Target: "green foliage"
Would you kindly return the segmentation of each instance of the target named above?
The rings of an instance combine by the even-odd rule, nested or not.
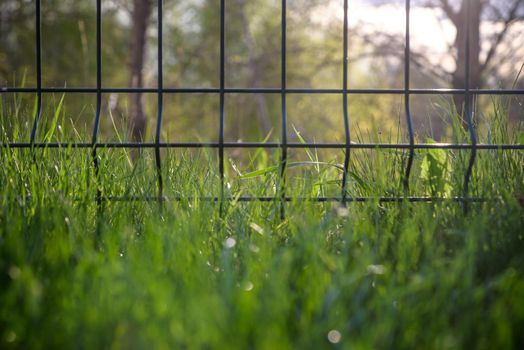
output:
[[[65,95],[62,95],[58,104],[54,112],[49,129],[46,133],[43,139],[43,142],[48,143],[51,141],[57,127],[59,118],[61,114]]]
[[[439,149],[428,149],[422,161],[421,168],[420,177],[426,184],[429,189],[431,196],[450,196],[452,187],[449,181],[449,176],[451,172],[451,164],[448,158],[448,154],[445,150]],[[431,139],[427,139],[427,144],[435,144],[436,142]]]

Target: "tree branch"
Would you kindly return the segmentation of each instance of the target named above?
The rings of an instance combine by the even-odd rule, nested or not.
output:
[[[482,74],[493,58],[498,48],[503,41],[510,28],[517,18],[517,11],[519,7],[523,2],[523,0],[515,0],[508,14],[508,17],[504,21],[504,25],[501,31],[496,35],[494,40],[490,48],[484,61],[481,65],[480,69],[480,73]]]
[[[457,26],[459,25],[460,21],[458,13],[454,11],[450,4],[448,0],[439,0],[440,4],[441,7],[444,12],[453,23],[456,27]]]
[[[369,57],[375,57],[379,56],[384,57],[399,57],[399,53],[403,51],[404,43],[403,38],[396,35],[381,33],[375,33],[368,35],[362,35],[361,37],[365,43],[372,46],[373,50],[367,53],[363,53],[356,57],[351,58],[354,60]],[[428,55],[423,53],[412,50],[411,53],[411,62],[422,71],[425,75],[441,81],[448,82],[451,80],[452,73],[440,66],[436,66],[428,60]]]

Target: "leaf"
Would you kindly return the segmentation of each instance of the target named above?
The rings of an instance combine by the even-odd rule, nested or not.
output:
[[[265,233],[263,228],[257,224],[253,222],[252,221],[249,225],[254,231],[263,236],[264,234]]]
[[[279,169],[281,167],[277,166],[273,166],[266,168],[257,170],[252,172],[246,173],[240,176],[241,179],[245,179],[252,178],[264,175],[275,171]]]
[[[256,161],[258,161],[259,168],[261,166],[265,167],[267,163],[268,158],[267,151],[263,148],[257,148],[257,149],[252,157],[250,157],[250,161],[248,165],[248,167],[249,167],[253,166]],[[264,144],[268,142],[273,132],[273,129],[271,129],[261,143],[263,143]]]
[[[44,139],[44,143],[46,143],[50,142],[53,135],[55,131],[58,121],[62,108],[65,95],[66,94],[62,94],[62,96],[56,109],[55,110],[51,124],[49,129],[45,135]]]
[[[243,176],[242,174],[234,162],[233,159],[229,158],[228,159],[230,164],[233,170],[241,177]]]
[[[289,168],[304,166],[317,166],[322,165],[328,167],[334,167],[342,171],[345,170],[341,165],[324,162],[301,161],[303,162],[296,162],[288,163],[287,166]],[[243,179],[252,178],[264,175],[269,173],[274,172],[280,169],[279,165],[268,167],[267,168],[261,169],[241,175],[240,178]]]
[[[428,149],[422,161],[420,177],[428,184],[432,194],[451,193],[451,188],[448,182],[448,176],[450,172],[450,165],[448,161],[448,156],[446,151],[442,149]],[[428,138],[426,143],[433,144],[437,143],[432,139]]]
[[[295,133],[301,144],[305,144],[307,143],[305,139],[301,136],[300,132],[293,124],[293,128]],[[308,148],[305,148],[305,151],[311,161],[313,161],[316,159]]]
[[[355,173],[351,171],[348,171],[348,175],[355,180],[360,187],[365,190],[369,190],[370,188],[366,181],[365,181]]]
[[[316,182],[312,185],[318,187],[326,185],[336,185],[340,184],[341,181],[339,180],[325,180],[327,181],[322,181]]]

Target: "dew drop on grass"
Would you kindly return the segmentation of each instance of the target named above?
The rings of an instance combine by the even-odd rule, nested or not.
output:
[[[252,282],[248,281],[247,281],[243,283],[242,288],[244,291],[248,292],[252,290],[253,290],[254,286]]]
[[[236,244],[236,240],[234,238],[230,237],[225,240],[224,245],[226,249],[232,249]]]
[[[15,332],[11,331],[10,330],[7,334],[6,339],[8,343],[11,343],[15,341],[17,337]]]
[[[21,269],[19,267],[15,266],[11,266],[8,271],[9,276],[14,280],[18,278],[21,274]]]
[[[367,268],[367,272],[370,274],[381,275],[385,273],[385,269],[384,265],[369,265]]]
[[[337,206],[336,211],[337,216],[342,217],[347,217],[349,216],[349,212],[348,208],[344,207],[338,207]]]
[[[253,222],[248,225],[253,229],[253,230],[261,235],[264,235],[264,229],[260,226],[257,224]]]
[[[338,330],[334,329],[329,331],[327,337],[330,343],[336,344],[340,342],[341,338],[341,334]]]

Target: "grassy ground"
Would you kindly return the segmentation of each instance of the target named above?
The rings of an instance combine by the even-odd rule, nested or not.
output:
[[[520,151],[481,151],[475,165],[470,196],[495,197],[497,201],[470,205],[467,216],[459,202],[381,204],[375,201],[352,204],[287,202],[285,220],[280,220],[280,203],[226,203],[221,217],[217,203],[201,201],[197,197],[219,195],[217,164],[213,151],[163,153],[166,197],[191,196],[191,200],[176,202],[105,202],[98,208],[94,199],[98,187],[104,195],[155,195],[156,176],[152,152],[131,155],[122,150],[100,150],[100,179],[95,178],[89,149],[2,150],[0,160],[0,348],[312,348],[421,348],[425,349],[466,348],[491,349],[524,348],[524,210],[518,198],[524,197],[524,153]],[[353,152],[348,190],[351,196],[389,196],[402,193],[401,181],[406,159],[406,152],[372,150]],[[470,151],[418,151],[409,190],[412,195],[450,197],[462,195],[464,170]],[[289,174],[287,194],[292,197],[340,195],[340,154],[323,154],[313,151],[297,155]],[[226,179],[228,196],[249,195],[274,195],[278,172],[272,169],[279,155],[255,149],[249,157],[231,158]],[[493,123],[492,142],[519,143],[518,135],[511,136],[502,123]]]

